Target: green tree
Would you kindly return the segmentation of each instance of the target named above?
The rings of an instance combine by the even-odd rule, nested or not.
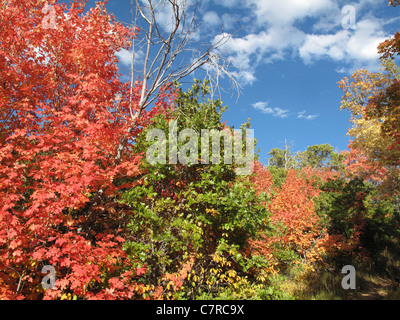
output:
[[[284,149],[275,148],[270,151],[269,154],[269,166],[271,166],[279,168],[284,168],[285,170],[297,168],[297,163],[298,153],[293,153],[292,148],[292,143],[288,143],[285,139],[285,144]]]
[[[329,144],[323,144],[317,145],[309,146],[306,151],[302,152],[299,156],[300,160],[300,166],[304,167],[306,166],[310,166],[314,168],[319,169],[325,167],[333,168],[336,169],[340,169],[341,161],[343,157],[341,154],[334,152],[334,148]]]
[[[239,283],[248,281],[239,277],[245,274],[246,266],[245,251],[248,239],[257,235],[259,230],[268,230],[269,216],[263,205],[268,199],[264,193],[258,195],[247,178],[235,176],[235,164],[204,164],[198,163],[178,164],[151,164],[145,160],[142,165],[143,175],[142,184],[124,193],[123,201],[131,207],[135,214],[129,225],[131,240],[126,243],[125,249],[129,256],[141,258],[136,263],[140,266],[145,266],[147,272],[143,277],[145,283],[159,289],[164,297],[185,298],[193,299],[205,294],[209,297],[215,297],[227,290],[237,293]],[[206,83],[197,82],[186,92],[180,90],[175,103],[175,110],[168,118],[177,121],[178,132],[187,128],[200,132],[205,129],[228,129],[221,122],[221,116],[225,109],[221,101],[205,100],[209,91]],[[168,138],[169,124],[167,118],[159,117],[151,128],[162,130]],[[147,129],[137,141],[137,152],[145,152],[152,144],[146,140]],[[178,144],[178,150],[186,142],[181,140]],[[223,157],[226,147],[220,149]],[[210,156],[212,155],[210,140]],[[191,272],[186,275],[187,268]],[[200,141],[197,146],[201,148]]]
[[[341,268],[344,263],[352,263],[357,255],[362,253],[363,261],[368,262],[373,266],[373,271],[385,276],[389,276],[393,279],[400,279],[400,266],[399,262],[400,252],[398,245],[400,238],[399,226],[400,220],[400,213],[390,199],[383,199],[379,197],[379,189],[371,183],[359,178],[348,180],[341,178],[327,182],[321,186],[322,194],[315,200],[317,213],[324,219],[329,234],[343,236],[346,243],[349,247],[336,257]]]

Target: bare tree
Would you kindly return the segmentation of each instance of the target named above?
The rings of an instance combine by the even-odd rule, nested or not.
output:
[[[240,91],[240,86],[231,72],[232,66],[229,60],[221,55],[221,48],[232,36],[222,31],[219,37],[215,37],[206,43],[198,39],[200,24],[197,17],[197,11],[200,0],[135,0],[131,0],[133,25],[141,30],[139,36],[132,41],[132,55],[130,79],[131,83],[131,93],[133,92],[135,74],[134,69],[135,57],[139,51],[143,53],[143,67],[139,74],[142,78],[142,83],[138,111],[133,110],[131,94],[130,111],[132,123],[125,137],[121,140],[115,160],[118,165],[130,135],[143,111],[156,100],[168,84],[182,79],[199,69],[203,69],[212,86],[212,91],[219,90],[219,79],[224,76],[230,80],[235,90]]]
[[[293,141],[289,142],[285,138],[284,145],[284,149],[280,149],[276,148],[272,149],[269,153],[270,159],[269,157],[268,164],[270,166],[275,166],[280,168],[284,168],[285,170],[294,169],[299,166],[299,162],[301,158],[301,154],[299,151],[295,153],[292,152],[293,146]]]

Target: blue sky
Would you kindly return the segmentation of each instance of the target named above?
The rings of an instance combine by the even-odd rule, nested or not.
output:
[[[374,71],[379,71],[379,61],[377,53],[377,45],[397,31],[400,21],[399,8],[388,7],[388,0],[360,0],[356,2],[336,0],[201,0],[198,9],[198,17],[203,23],[198,31],[198,39],[212,41],[223,33],[234,35],[220,50],[227,58],[241,69],[235,73],[243,89],[239,99],[234,92],[222,93],[221,98],[228,109],[223,118],[237,128],[249,118],[260,148],[260,160],[266,164],[268,160],[268,152],[275,147],[282,148],[285,140],[293,143],[293,151],[306,149],[309,145],[329,143],[339,151],[346,149],[350,138],[346,134],[349,124],[349,112],[339,110],[342,94],[337,83],[357,69],[364,68]],[[130,0],[109,0],[107,7],[119,20],[130,23]],[[126,75],[129,71],[128,52],[120,52],[121,70]],[[230,83],[224,80],[221,85],[229,91]],[[199,72],[191,77],[200,76]],[[89,1],[90,7],[95,1]]]

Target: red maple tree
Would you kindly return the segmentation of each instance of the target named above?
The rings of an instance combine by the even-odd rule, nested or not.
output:
[[[135,278],[143,271],[131,270],[121,247],[123,240],[123,217],[127,214],[117,202],[110,201],[124,185],[116,181],[138,175],[140,155],[125,151],[122,158],[117,160],[118,147],[129,131],[128,146],[156,114],[169,108],[173,94],[165,90],[151,111],[142,111],[140,118],[133,118],[131,113],[137,111],[141,82],[136,82],[131,94],[130,86],[120,80],[116,54],[120,49],[128,49],[136,31],[117,22],[107,13],[104,2],[97,3],[95,7],[85,13],[85,1],[74,0],[69,7],[49,0],[45,11],[41,0],[1,1],[0,18],[0,256],[0,298],[15,299],[59,298],[68,293],[83,298],[129,298],[142,291]],[[43,291],[41,281],[44,276],[40,271],[43,265],[53,265],[56,271],[55,289]]]

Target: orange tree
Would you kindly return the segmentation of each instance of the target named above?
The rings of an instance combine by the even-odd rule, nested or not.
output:
[[[297,170],[292,169],[287,171],[287,177],[283,183],[271,187],[268,171],[268,168],[264,168],[251,179],[257,181],[256,186],[264,185],[271,198],[270,202],[266,206],[271,213],[271,220],[275,230],[273,234],[267,232],[257,239],[253,239],[249,241],[252,254],[263,254],[269,261],[268,270],[273,273],[278,271],[289,263],[301,263],[313,268],[319,263],[323,262],[327,255],[334,252],[342,247],[342,236],[329,233],[326,217],[318,213],[315,207],[317,198],[321,195],[321,186],[328,181],[336,179],[337,173],[327,168],[319,169],[308,167]]]

